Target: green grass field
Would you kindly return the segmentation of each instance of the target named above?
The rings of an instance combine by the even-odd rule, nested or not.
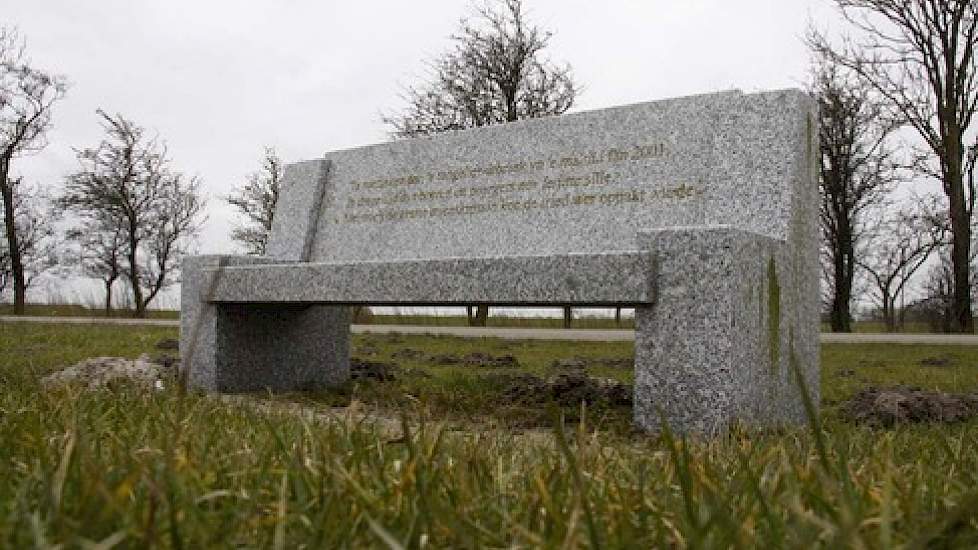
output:
[[[25,315],[30,316],[57,317],[106,317],[104,309],[93,309],[82,305],[68,304],[49,305],[45,304],[26,304],[25,309]],[[179,310],[150,310],[146,312],[148,318],[157,319],[179,319]],[[110,317],[132,317],[132,311],[117,309],[110,312]],[[13,315],[13,306],[9,304],[0,304],[0,315]]]
[[[548,374],[555,359],[577,357],[626,359],[631,353],[629,344],[471,340],[422,336],[357,336],[354,351],[376,361],[397,360],[406,373],[393,382],[365,382],[318,394],[253,396],[256,406],[167,389],[151,392],[122,384],[96,391],[70,387],[43,391],[40,376],[90,356],[136,356],[177,331],[169,328],[0,324],[0,547],[134,548],[537,547],[961,547],[978,546],[978,420],[951,425],[916,425],[882,429],[852,425],[842,420],[838,405],[865,385],[902,383],[951,391],[978,391],[978,348],[869,345],[823,345],[822,412],[819,425],[766,431],[736,428],[714,441],[684,441],[667,433],[652,438],[631,430],[628,408],[599,405],[585,411],[509,404],[481,370],[409,359],[406,350],[462,355],[476,351],[516,357],[521,372]],[[404,423],[395,431],[332,408],[348,404]],[[631,381],[629,369],[597,368],[591,374]]]
[[[385,315],[375,314],[370,319],[369,324],[386,325],[454,326],[469,326],[467,317],[460,315]],[[64,317],[105,317],[104,311],[79,305],[56,305],[28,304],[26,314],[33,316]],[[595,316],[586,309],[576,309],[572,328],[583,329],[634,329],[634,318],[624,316],[618,324],[613,318]],[[488,318],[487,325],[491,327],[554,328],[563,328],[563,320],[559,318],[525,317],[506,315],[493,315]],[[853,324],[854,333],[886,333],[884,323],[873,321],[860,321]],[[911,333],[931,333],[931,328],[925,323],[907,322],[900,332]],[[155,319],[179,319],[179,310],[150,310],[147,317]],[[0,315],[12,315],[12,306],[7,304],[0,304]],[[112,312],[112,317],[131,317],[131,312],[124,310],[116,310]],[[823,322],[822,332],[831,332],[828,324]]]

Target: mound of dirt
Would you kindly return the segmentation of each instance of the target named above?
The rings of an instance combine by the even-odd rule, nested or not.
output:
[[[460,357],[453,354],[442,354],[431,356],[428,361],[434,365],[444,366],[463,365],[470,367],[481,368],[518,368],[520,365],[516,357],[508,354],[497,356],[484,352],[473,352]]]
[[[861,390],[842,406],[843,417],[852,422],[886,427],[904,423],[925,423],[929,422],[952,423],[963,421],[978,415],[978,394],[950,394],[942,392],[924,390],[916,387],[896,386],[887,388],[871,387]]]
[[[629,358],[616,358],[612,357],[608,358],[592,358],[576,356],[571,358],[554,360],[551,364],[551,368],[555,370],[583,370],[592,367],[600,367],[618,369],[631,369],[635,366],[633,360]]]
[[[634,369],[634,359],[630,358],[615,358],[598,358],[593,360],[595,365],[608,368],[623,369],[631,370]]]
[[[110,386],[119,382],[131,382],[150,388],[161,389],[177,376],[176,361],[166,356],[169,362],[150,359],[149,355],[143,355],[135,360],[117,357],[104,357],[90,358],[44,377],[41,381],[44,386],[53,387],[74,384],[80,384],[90,389]]]
[[[516,368],[520,366],[518,360],[512,355],[508,355],[494,356],[488,353],[480,352],[473,352],[462,357],[462,362],[468,366],[488,368]]]
[[[594,378],[582,373],[563,373],[546,379],[529,374],[491,375],[487,377],[503,386],[503,396],[506,401],[529,405],[542,405],[552,401],[562,405],[576,406],[583,402],[590,404],[601,402],[619,406],[632,406],[632,388],[615,380]]]
[[[450,354],[440,354],[429,357],[429,362],[434,365],[444,366],[457,365],[462,363],[462,359],[456,355]]]
[[[920,366],[929,367],[947,367],[952,366],[953,362],[952,358],[947,356],[940,356],[938,357],[931,357],[925,358],[919,361]]]
[[[357,358],[352,358],[350,362],[350,376],[352,380],[361,380],[372,379],[383,382],[396,380],[401,369],[396,365],[391,363],[368,361]]]

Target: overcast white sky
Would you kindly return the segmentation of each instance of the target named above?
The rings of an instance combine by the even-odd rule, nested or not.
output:
[[[28,52],[37,67],[65,75],[72,84],[65,100],[57,105],[49,146],[40,154],[14,162],[13,170],[29,182],[56,187],[76,165],[72,148],[94,145],[102,138],[95,108],[120,113],[157,132],[167,141],[177,169],[200,176],[209,197],[208,219],[199,244],[202,252],[232,252],[229,234],[234,215],[220,198],[256,169],[263,145],[275,146],[286,162],[316,157],[327,151],[387,140],[381,112],[395,112],[403,105],[398,95],[404,85],[418,82],[425,74],[424,61],[446,49],[460,17],[473,13],[468,0],[361,1],[99,0],[37,0],[5,3],[1,24],[17,26],[28,42]],[[531,20],[554,33],[548,53],[554,61],[569,62],[584,90],[574,111],[733,88],[751,91],[801,86],[807,75],[809,57],[801,38],[810,19],[822,27],[835,25],[839,18],[826,0],[526,0]]]

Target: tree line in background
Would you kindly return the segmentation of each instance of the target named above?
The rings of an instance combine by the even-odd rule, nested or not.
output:
[[[852,309],[856,297],[864,292],[872,298],[888,331],[897,329],[909,312],[926,313],[943,331],[974,333],[972,298],[975,291],[973,234],[975,190],[974,173],[978,149],[972,123],[978,101],[978,67],[975,59],[978,25],[976,2],[965,0],[832,0],[855,34],[834,40],[816,29],[809,32],[808,41],[816,58],[812,90],[820,106],[821,172],[821,220],[825,290],[832,331],[851,331]],[[929,266],[919,299],[908,306],[904,301],[912,279]],[[907,189],[909,183],[936,184],[938,191],[919,195]]]
[[[836,38],[813,28],[806,37],[814,56],[810,90],[819,106],[822,259],[826,316],[834,331],[851,331],[855,306],[868,300],[888,329],[896,331],[909,315],[924,316],[944,331],[973,332],[976,248],[972,243],[978,142],[971,124],[978,101],[976,51],[976,3],[964,0],[831,0],[842,14],[851,32]],[[64,194],[53,198],[9,175],[12,159],[44,147],[44,136],[51,123],[51,106],[65,95],[65,80],[29,67],[15,32],[4,30],[0,42],[0,122],[3,141],[0,160],[6,238],[0,248],[0,290],[12,284],[17,305],[35,276],[56,263],[55,238],[45,204],[67,213],[76,224],[63,235],[74,267],[105,284],[107,309],[111,309],[113,285],[123,280],[138,316],[164,287],[177,281],[176,269],[200,223],[203,207],[196,180],[172,170],[164,143],[124,117],[98,112],[106,137],[98,146],[77,151],[79,170],[66,178]],[[447,51],[429,62],[430,73],[422,85],[405,88],[403,113],[383,117],[395,140],[564,113],[573,106],[580,89],[567,65],[555,65],[542,55],[552,34],[528,22],[522,0],[497,0],[478,9],[474,18],[463,19]],[[281,183],[283,163],[273,149],[266,148],[259,169],[225,199],[245,220],[231,235],[249,254],[264,254]],[[470,324],[486,325],[488,305],[469,307]],[[573,312],[565,307],[565,323],[569,325]]]
[[[12,286],[15,314],[25,313],[27,289],[39,275],[56,267],[66,272],[78,272],[104,282],[106,313],[112,310],[115,281],[124,281],[134,315],[141,318],[161,291],[178,282],[178,266],[202,223],[204,204],[196,177],[188,177],[173,168],[164,142],[127,118],[97,110],[105,137],[95,146],[76,150],[77,170],[66,176],[63,190],[55,197],[10,175],[13,162],[46,146],[46,133],[52,126],[52,107],[66,95],[67,79],[35,68],[25,54],[25,44],[14,29],[0,28],[0,191],[2,195],[4,236],[0,250],[0,291]]]

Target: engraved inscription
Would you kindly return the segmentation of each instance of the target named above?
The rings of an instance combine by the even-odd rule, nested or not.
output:
[[[636,190],[634,184],[622,189],[623,178],[619,169],[628,164],[656,162],[667,154],[666,145],[659,143],[610,148],[606,150],[559,154],[545,159],[519,160],[478,165],[437,168],[425,173],[393,175],[389,177],[351,181],[346,189],[342,212],[331,222],[339,224],[370,224],[451,216],[469,216],[500,212],[523,212],[538,210],[582,208],[595,205],[608,206],[691,199],[703,194],[702,188],[691,182],[678,182],[669,185],[647,186]]]

